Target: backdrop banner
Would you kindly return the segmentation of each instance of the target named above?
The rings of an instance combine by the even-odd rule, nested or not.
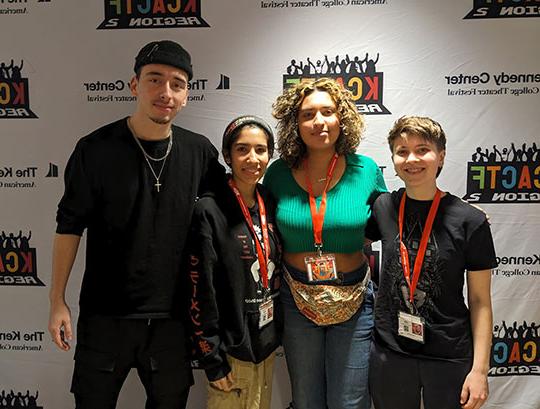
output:
[[[177,124],[208,136],[219,148],[224,127],[233,117],[243,114],[256,114],[275,126],[271,113],[272,102],[283,89],[305,78],[334,77],[353,93],[358,109],[366,115],[367,130],[358,151],[377,160],[390,190],[403,186],[393,170],[386,137],[394,121],[404,115],[430,116],[442,124],[448,136],[446,165],[439,179],[441,188],[483,208],[489,215],[500,265],[493,272],[493,342],[489,374],[490,396],[485,409],[540,409],[540,254],[538,245],[540,226],[540,53],[540,2],[536,0],[306,0],[111,0],[79,1],[57,0],[0,0],[0,31],[4,39],[0,52],[0,354],[0,409],[23,407],[54,409],[73,407],[73,398],[69,391],[73,366],[73,351],[61,352],[52,344],[47,329],[52,247],[57,204],[63,192],[63,169],[78,139],[101,126],[132,113],[136,103],[128,88],[135,56],[143,44],[153,40],[170,39],[181,43],[192,55],[194,71],[187,107],[174,119]],[[290,386],[282,350],[276,361],[272,409],[290,408]],[[144,390],[133,372],[121,392],[118,408],[143,408]],[[84,258],[83,243],[70,278],[67,300],[76,321]],[[197,369],[188,407],[194,409],[206,407],[206,378]]]

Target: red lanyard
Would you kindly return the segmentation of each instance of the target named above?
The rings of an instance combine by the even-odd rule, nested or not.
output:
[[[304,166],[306,170],[306,183],[308,190],[311,215],[312,220],[315,246],[320,250],[322,249],[322,233],[326,209],[327,200],[327,191],[338,160],[338,154],[336,153],[331,160],[328,167],[325,187],[322,193],[322,198],[318,212],[317,210],[316,201],[313,192],[312,184],[309,178],[309,171],[307,157],[304,161]]]
[[[233,179],[229,178],[228,183],[235,195],[254,240],[260,268],[260,272],[263,288],[268,289],[268,265],[270,252],[270,248],[268,231],[268,227],[264,202],[259,192],[256,189],[257,201],[258,201],[261,229],[262,231],[264,250],[255,231],[253,221],[250,212]]]
[[[433,224],[439,205],[441,197],[441,192],[438,188],[430,208],[422,234],[421,240],[415,261],[413,273],[412,282],[410,276],[410,268],[408,251],[403,241],[403,225],[406,196],[406,192],[404,191],[400,203],[398,220],[400,240],[400,251],[401,261],[405,278],[410,288],[410,302],[413,303],[414,299],[414,294],[419,278],[430,234],[432,230]]]

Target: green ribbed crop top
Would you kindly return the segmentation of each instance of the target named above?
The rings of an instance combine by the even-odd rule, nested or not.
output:
[[[346,155],[346,168],[342,177],[334,187],[327,192],[327,206],[322,235],[323,241],[323,250],[327,252],[346,253],[351,253],[362,249],[364,245],[364,230],[371,213],[371,205],[379,194],[387,190],[380,169],[371,158],[356,154]],[[276,222],[283,239],[284,251],[292,253],[314,251],[314,245],[311,215],[309,205],[308,193],[299,186],[284,161],[277,159],[267,170],[263,183],[272,193],[277,202]],[[319,207],[321,195],[315,199]]]

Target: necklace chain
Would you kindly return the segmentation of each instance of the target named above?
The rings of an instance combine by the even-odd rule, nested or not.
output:
[[[151,160],[157,162],[161,161],[167,158],[167,157],[171,151],[173,142],[172,133],[172,127],[169,131],[168,136],[169,140],[166,152],[163,156],[159,158],[155,158],[148,154],[145,150],[135,132],[130,122],[130,120],[128,120],[128,126],[131,131],[132,134],[139,147],[147,160]]]
[[[133,137],[141,151],[151,172],[157,182],[154,185],[158,193],[160,192],[160,188],[162,185],[160,182],[160,178],[164,169],[165,164],[168,157],[172,149],[173,141],[172,133],[172,129],[169,131],[168,136],[169,140],[166,152],[161,158],[155,158],[148,154],[145,150],[135,132],[131,124],[129,118],[127,123]],[[155,171],[149,160],[156,162],[162,161],[162,162],[158,175]]]

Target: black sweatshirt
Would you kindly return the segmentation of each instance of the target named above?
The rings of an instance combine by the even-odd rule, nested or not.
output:
[[[141,151],[128,128],[126,118],[100,128],[80,140],[69,160],[65,173],[65,192],[58,206],[57,219],[57,233],[81,235],[87,229],[86,263],[80,298],[80,315],[100,315],[132,318],[169,317],[173,310],[179,294],[178,287],[184,246],[196,197],[203,188],[207,180],[216,180],[223,177],[223,168],[218,163],[216,150],[207,138],[173,125],[173,146],[160,178],[160,192],[155,191],[155,180]],[[166,141],[145,142],[145,150],[158,157],[166,147]]]
[[[189,279],[192,287],[190,313],[192,324],[195,355],[211,382],[226,376],[230,369],[226,359],[226,353],[240,360],[258,363],[264,360],[279,346],[282,327],[281,308],[279,301],[280,268],[281,252],[278,235],[275,226],[275,204],[260,184],[258,188],[264,200],[267,214],[271,252],[269,266],[269,273],[273,270],[269,283],[269,290],[274,302],[274,320],[259,330],[259,309],[263,296],[263,289],[258,270],[252,265],[258,260],[253,238],[236,198],[229,186],[225,185],[214,195],[205,195],[196,203],[188,245],[190,256],[190,268]],[[250,212],[257,230],[260,226],[258,209],[257,205]]]

